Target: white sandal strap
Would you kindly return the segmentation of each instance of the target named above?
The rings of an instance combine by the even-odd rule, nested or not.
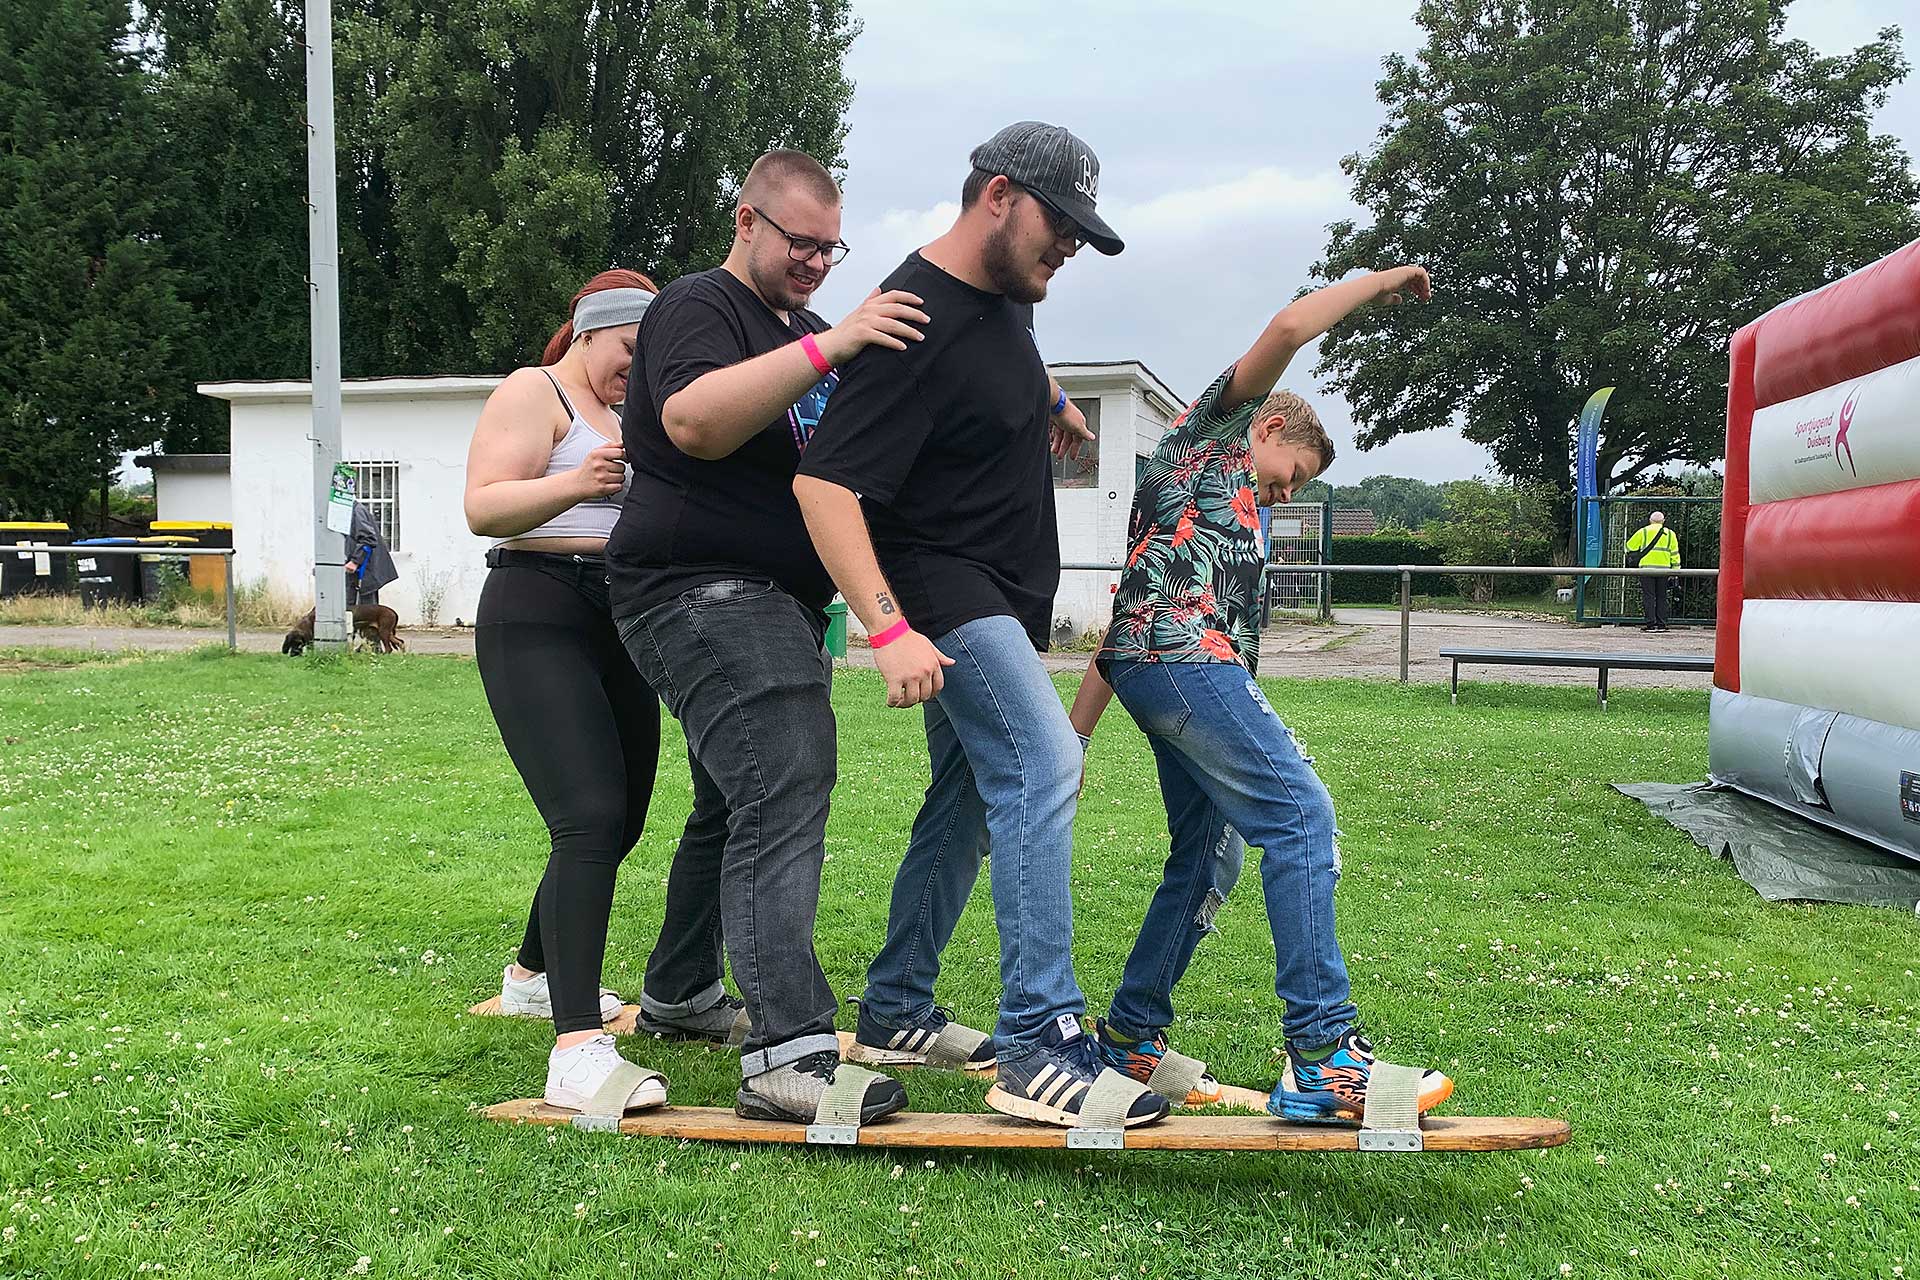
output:
[[[880,1073],[843,1063],[835,1068],[833,1081],[822,1094],[816,1108],[815,1123],[819,1125],[859,1126],[862,1122],[863,1102],[869,1087],[873,1082],[889,1078]]]
[[[948,1021],[925,1052],[925,1064],[930,1067],[959,1068],[973,1060],[976,1052],[991,1038],[988,1034]]]
[[[1146,1082],[1147,1089],[1165,1097],[1176,1106],[1183,1106],[1206,1074],[1206,1064],[1202,1061],[1168,1049],[1161,1057]]]
[[[1136,1100],[1152,1091],[1145,1085],[1129,1076],[1108,1068],[1102,1071],[1083,1096],[1078,1115],[1078,1127],[1088,1129],[1125,1129],[1129,1113]]]
[[[622,1059],[588,1099],[582,1114],[594,1116],[619,1116],[624,1113],[634,1092],[650,1080],[658,1079],[664,1088],[667,1081],[661,1073],[649,1070]]]

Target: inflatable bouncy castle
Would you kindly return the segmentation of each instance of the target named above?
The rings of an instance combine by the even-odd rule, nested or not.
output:
[[[1710,775],[1716,780],[1913,858],[1920,859],[1920,240],[1829,286],[1785,303],[1739,331],[1732,342],[1716,659],[1710,734]]]

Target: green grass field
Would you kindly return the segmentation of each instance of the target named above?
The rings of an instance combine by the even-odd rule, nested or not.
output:
[[[501,749],[470,662],[406,657],[323,662],[219,654],[54,667],[57,654],[0,655],[0,1276],[83,1277],[1157,1276],[1200,1277],[1920,1276],[1920,923],[1888,911],[1765,905],[1722,864],[1605,787],[1610,780],[1692,780],[1704,771],[1706,698],[1694,692],[1624,690],[1602,714],[1586,690],[1482,684],[1456,709],[1438,687],[1272,680],[1270,698],[1318,758],[1345,828],[1340,926],[1358,998],[1386,1055],[1441,1064],[1460,1081],[1450,1112],[1569,1117],[1574,1140],[1560,1150],[1479,1156],[930,1153],[713,1146],[487,1125],[466,1107],[539,1092],[550,1034],[541,1024],[462,1015],[497,986],[544,859],[544,833]],[[853,994],[882,929],[889,880],[924,779],[917,716],[887,711],[870,673],[840,675],[841,781],[831,824],[818,950],[839,992]],[[1076,848],[1077,956],[1093,1011],[1103,1007],[1157,874],[1164,833],[1145,741],[1117,714],[1095,744]],[[1268,935],[1251,868],[1183,988],[1176,1042],[1236,1083],[1270,1086],[1279,1038]],[[690,790],[674,736],[644,843],[625,864],[607,982],[633,996],[658,917],[665,869]],[[992,1021],[997,946],[983,885],[950,950],[942,997],[976,1026]],[[628,1053],[667,1073],[679,1103],[730,1104],[738,1066],[724,1054],[639,1042]],[[918,1109],[978,1109],[982,1085],[925,1072],[905,1077]]]

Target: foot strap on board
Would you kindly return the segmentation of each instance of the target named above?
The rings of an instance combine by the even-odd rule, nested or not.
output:
[[[1176,1105],[1184,1106],[1207,1072],[1203,1061],[1179,1053],[1170,1049],[1164,1052],[1146,1082],[1147,1089],[1167,1098]]]
[[[1067,1131],[1066,1146],[1072,1149],[1120,1149],[1124,1147],[1124,1134],[1128,1117],[1134,1102],[1151,1091],[1147,1086],[1129,1076],[1109,1068],[1101,1071],[1080,1102],[1079,1124]]]
[[[1418,1152],[1424,1150],[1418,1103],[1420,1083],[1425,1072],[1420,1068],[1376,1061],[1370,1066],[1367,1093],[1361,1128],[1357,1137],[1358,1149],[1364,1152]]]
[[[627,1110],[628,1100],[637,1088],[650,1079],[658,1079],[665,1085],[665,1076],[624,1060],[615,1066],[606,1079],[588,1099],[586,1107],[569,1120],[573,1127],[590,1132],[617,1132],[621,1118]]]
[[[834,1077],[817,1102],[815,1120],[806,1128],[806,1140],[809,1144],[856,1145],[862,1119],[864,1100],[869,1087],[873,1082],[887,1078],[880,1073],[842,1062],[834,1071]]]

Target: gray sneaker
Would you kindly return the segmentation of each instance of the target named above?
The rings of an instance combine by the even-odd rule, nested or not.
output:
[[[751,1027],[743,1000],[724,993],[715,1004],[702,1011],[666,1016],[648,1012],[644,998],[637,1023],[640,1032],[661,1040],[699,1042],[721,1047],[737,1047],[743,1043]]]
[[[746,1118],[813,1124],[816,1118],[822,1096],[833,1082],[841,1064],[836,1051],[826,1049],[745,1080],[737,1095],[736,1114]],[[883,1076],[873,1076],[861,1098],[860,1123],[864,1125],[902,1110],[907,1105],[907,1095],[901,1083]]]

